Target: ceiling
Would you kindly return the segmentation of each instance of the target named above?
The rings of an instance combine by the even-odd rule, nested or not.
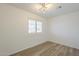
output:
[[[44,13],[40,12],[40,10],[38,10],[34,7],[39,5],[39,3],[11,3],[8,5],[16,6],[14,7],[20,8],[33,13],[40,16],[47,18],[49,18],[57,16],[68,13],[79,11],[79,3],[62,3],[58,4],[63,8],[54,9],[53,7],[49,8],[51,9],[45,12],[47,13],[43,14]],[[52,4],[52,3],[51,2],[51,4]]]

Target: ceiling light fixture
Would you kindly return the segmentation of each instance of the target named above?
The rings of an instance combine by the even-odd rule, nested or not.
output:
[[[40,3],[41,7],[42,8],[38,9],[44,13],[47,11],[52,7],[55,9],[57,8],[61,8],[62,7],[56,4],[44,3]]]
[[[48,8],[48,4],[46,3],[41,3],[41,5],[40,3],[41,7],[42,8],[38,9],[44,13],[46,12]]]

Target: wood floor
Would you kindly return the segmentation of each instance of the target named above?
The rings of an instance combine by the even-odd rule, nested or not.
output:
[[[19,52],[15,54],[12,55],[14,56],[79,56],[79,49],[77,49],[69,47],[62,45],[51,42],[46,42],[44,43],[39,45],[25,50]]]

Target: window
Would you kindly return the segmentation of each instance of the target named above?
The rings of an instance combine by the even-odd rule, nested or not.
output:
[[[37,32],[42,32],[42,22],[38,21],[37,22]]]
[[[42,22],[41,21],[29,20],[28,23],[28,31],[29,33],[42,32]]]
[[[29,22],[29,27],[28,25],[29,29],[29,33],[31,33],[35,32],[35,26],[36,28],[35,21],[33,20],[29,20],[28,24]]]

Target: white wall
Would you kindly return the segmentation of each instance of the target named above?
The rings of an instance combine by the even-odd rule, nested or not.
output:
[[[46,20],[43,18],[28,12],[14,7],[12,6],[10,6],[6,4],[0,4],[0,55],[9,55],[24,49],[29,48],[36,45],[44,42],[47,41],[47,33]],[[27,33],[28,29],[27,25],[28,27],[27,23],[28,19],[34,19],[39,20],[43,22],[43,33],[29,34],[28,35],[28,31]]]
[[[49,26],[47,26],[51,28],[49,30],[50,32],[50,36],[49,34],[50,40],[50,41],[57,42],[58,43],[72,47],[77,48],[79,49],[79,12],[75,12],[67,14],[66,14],[59,16],[53,18],[49,20]]]

